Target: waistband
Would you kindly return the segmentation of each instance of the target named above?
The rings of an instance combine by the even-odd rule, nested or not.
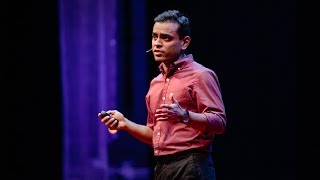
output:
[[[172,154],[167,155],[155,156],[155,159],[158,164],[167,164],[173,161],[177,161],[186,157],[191,156],[189,155],[200,154],[208,154],[210,153],[199,149],[189,149],[191,150],[187,150],[179,152]]]

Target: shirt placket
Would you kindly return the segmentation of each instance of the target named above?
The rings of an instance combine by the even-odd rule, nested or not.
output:
[[[162,133],[163,128],[166,128],[161,126],[163,126],[163,123],[162,122],[158,122],[159,124],[156,134],[157,143],[158,145],[156,149],[155,147],[155,155],[159,155],[160,151],[160,147],[162,146],[163,142],[162,142],[164,139],[161,140],[161,136],[163,132]],[[162,91],[162,99],[161,103],[163,104],[166,103],[167,95],[167,94],[170,80],[171,79],[166,77],[164,81],[164,85]]]

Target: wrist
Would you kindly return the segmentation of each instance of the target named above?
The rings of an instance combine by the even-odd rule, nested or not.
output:
[[[184,123],[188,123],[190,120],[189,115],[189,111],[186,109],[185,108],[182,119],[180,120]]]

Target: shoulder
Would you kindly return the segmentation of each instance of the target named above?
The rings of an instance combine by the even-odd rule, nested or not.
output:
[[[156,82],[161,81],[161,80],[163,76],[160,72],[159,74],[151,79],[150,84],[152,84]]]
[[[193,63],[192,62],[193,70],[196,76],[206,77],[205,76],[217,77],[217,75],[214,71],[214,70],[207,67],[195,61]]]

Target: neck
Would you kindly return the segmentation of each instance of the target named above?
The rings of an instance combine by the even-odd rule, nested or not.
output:
[[[182,53],[178,56],[179,57],[174,60],[166,63],[164,61],[163,68],[164,72],[167,73],[168,73],[169,69],[171,65],[172,64],[176,61],[186,56],[184,53]]]

